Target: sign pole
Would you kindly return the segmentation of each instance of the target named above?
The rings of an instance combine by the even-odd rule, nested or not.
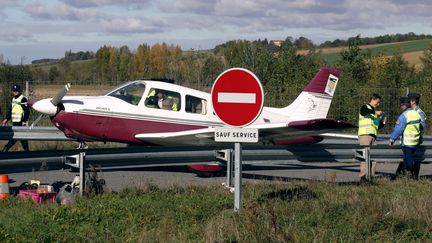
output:
[[[242,202],[242,147],[241,143],[236,142],[238,143],[235,143],[235,171],[235,191],[234,210],[235,212],[239,212],[241,208]]]
[[[241,143],[257,143],[259,140],[259,133],[257,128],[248,128],[260,115],[263,109],[264,97],[263,87],[257,77],[251,71],[241,68],[232,68],[225,71],[217,77],[213,85],[211,93],[211,98],[214,113],[226,126],[215,126],[214,131],[214,138],[215,142],[225,142],[234,143],[234,172],[235,176],[234,181],[234,211],[239,213],[242,203],[242,147]],[[227,177],[231,172],[228,167]],[[228,177],[227,184],[230,184]]]

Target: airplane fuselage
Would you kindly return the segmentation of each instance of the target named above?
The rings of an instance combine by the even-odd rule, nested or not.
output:
[[[119,87],[103,96],[92,97],[88,96],[65,96],[62,100],[63,109],[52,117],[53,124],[65,133],[68,137],[93,141],[110,141],[126,143],[147,144],[154,145],[154,141],[147,141],[135,138],[135,134],[148,134],[178,132],[195,130],[225,125],[214,114],[209,93],[204,92],[168,83],[155,81],[135,81]],[[167,92],[171,97],[176,98],[177,106],[175,110],[170,106],[158,107],[154,105],[149,105],[152,90],[161,90]],[[264,109],[262,114],[254,124],[275,121],[287,121],[287,117],[276,114],[271,114]],[[127,92],[130,86],[142,87],[134,93],[129,95],[135,95],[135,101],[128,100],[122,92]],[[195,141],[184,141],[180,143],[201,144],[214,144],[213,138],[209,139],[202,137]],[[160,145],[178,144],[180,141],[167,139],[163,144],[156,143]],[[46,99],[38,102],[48,104],[51,99]],[[199,110],[194,108],[200,106]]]

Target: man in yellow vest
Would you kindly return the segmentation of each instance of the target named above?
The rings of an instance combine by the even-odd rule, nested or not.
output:
[[[421,95],[417,93],[410,93],[406,96],[410,99],[410,104],[412,109],[418,112],[421,118],[421,129],[420,140],[420,144],[422,144],[423,140],[424,133],[426,129],[426,115],[423,110],[419,107],[420,99]],[[421,162],[417,163],[414,163],[414,174],[416,178],[417,180],[419,175],[420,170]]]
[[[376,139],[379,130],[384,126],[386,119],[384,116],[382,111],[374,110],[379,106],[381,102],[381,96],[378,94],[372,94],[369,100],[369,103],[362,106],[359,111],[358,136],[359,144],[362,146],[368,146],[373,145]],[[360,162],[360,181],[362,182],[366,180],[366,163],[363,159]],[[372,170],[371,175],[374,176],[376,169],[376,161],[372,161]]]
[[[414,179],[417,179],[414,168],[415,168],[414,154],[417,148],[420,144],[420,138],[422,127],[421,123],[422,119],[418,112],[410,107],[410,99],[404,96],[401,100],[401,108],[403,112],[399,117],[394,128],[392,133],[390,137],[390,145],[393,145],[395,141],[399,138],[401,139],[401,147],[404,156],[403,161],[403,166],[396,171],[396,176],[405,172],[405,171],[409,171]]]
[[[17,84],[12,86],[12,91],[13,95],[11,107],[2,123],[3,125],[7,124],[10,119],[13,126],[27,126],[27,122],[29,117],[29,109],[27,105],[27,98],[22,95],[21,91],[21,87]],[[16,140],[10,139],[8,143],[4,147],[2,151],[7,152],[16,142]],[[22,147],[25,151],[29,150],[28,140],[21,140]]]

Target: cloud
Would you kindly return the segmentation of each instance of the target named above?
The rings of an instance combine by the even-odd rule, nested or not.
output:
[[[6,12],[6,9],[13,7],[18,6],[18,2],[13,0],[0,0],[0,20],[4,20],[7,19],[8,15]]]
[[[128,7],[133,6],[137,6],[142,7],[150,4],[150,0],[59,0],[61,1],[68,5],[78,8],[89,8],[93,7],[114,6],[124,6]]]
[[[21,41],[29,41],[33,42],[36,41],[32,33],[21,29],[11,30],[7,30],[2,28],[2,30],[0,30],[0,41],[6,42],[17,43]]]
[[[105,29],[108,33],[159,33],[164,32],[167,26],[166,22],[162,19],[158,18],[145,18],[132,17],[128,18],[118,18],[106,20],[104,21],[103,25]]]
[[[277,31],[289,28],[316,28],[340,31],[375,28],[379,29],[398,25],[401,20],[408,21],[428,21],[432,6],[432,2],[421,0],[405,1],[399,0],[369,1],[349,0],[234,0],[212,0],[208,1],[190,0],[173,0],[173,4],[169,4],[170,0],[165,0],[158,5],[160,10],[168,13],[180,15],[191,15],[195,18],[208,20],[200,23],[190,18],[184,18],[190,22],[184,26],[193,26],[197,28],[210,30],[218,26],[222,29],[227,28],[235,29],[239,32],[250,33]],[[215,23],[207,26],[207,22]]]
[[[18,4],[19,3],[15,0],[1,0],[0,3],[0,9],[3,9],[9,7],[17,6]]]
[[[172,12],[181,12],[202,14],[206,14],[213,13],[216,5],[219,0],[210,0],[206,1],[194,0],[175,0],[174,3],[175,4],[171,4],[164,2],[158,6],[161,8]]]
[[[419,4],[426,5],[432,5],[432,2],[429,0],[386,0],[387,2],[396,4],[405,5]]]
[[[351,0],[248,0],[162,0],[158,1],[142,0],[57,0],[52,2],[17,1],[23,6],[20,10],[34,19],[34,23],[39,23],[40,32],[33,34],[38,37],[51,35],[57,38],[80,35],[96,39],[102,36],[110,38],[124,38],[129,33],[133,35],[140,33],[152,34],[163,33],[167,36],[192,34],[194,38],[201,38],[202,33],[209,33],[226,39],[225,35],[250,36],[257,35],[262,36],[266,33],[280,33],[284,35],[292,31],[301,32],[305,36],[317,29],[322,33],[338,32],[340,37],[350,32],[366,32],[372,29],[398,28],[402,24],[408,26],[412,23],[429,23],[430,13],[432,9],[432,1],[420,0],[405,1],[397,0],[369,1]],[[14,0],[4,1],[0,0],[0,4],[14,4]],[[146,8],[142,10],[131,9],[136,6]],[[58,30],[51,30],[55,25],[60,26]],[[45,30],[44,24],[48,25]]]
[[[46,5],[38,3],[34,3],[36,4],[31,4],[26,6],[23,10],[27,13],[32,17],[37,19],[48,20],[57,20],[80,21],[86,21],[103,18],[107,18],[108,15],[97,10],[89,9],[78,9],[71,7],[67,5],[63,5],[52,7],[51,8]]]

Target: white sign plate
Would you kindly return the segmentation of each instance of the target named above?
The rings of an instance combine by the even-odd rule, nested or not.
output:
[[[259,139],[259,136],[258,129],[244,128],[227,128],[217,127],[219,128],[215,128],[215,131],[214,136],[216,142],[236,142],[253,143],[257,143]]]
[[[337,85],[338,79],[339,78],[333,75],[331,73],[328,78],[327,85],[326,84],[325,92],[331,96],[333,96]]]

